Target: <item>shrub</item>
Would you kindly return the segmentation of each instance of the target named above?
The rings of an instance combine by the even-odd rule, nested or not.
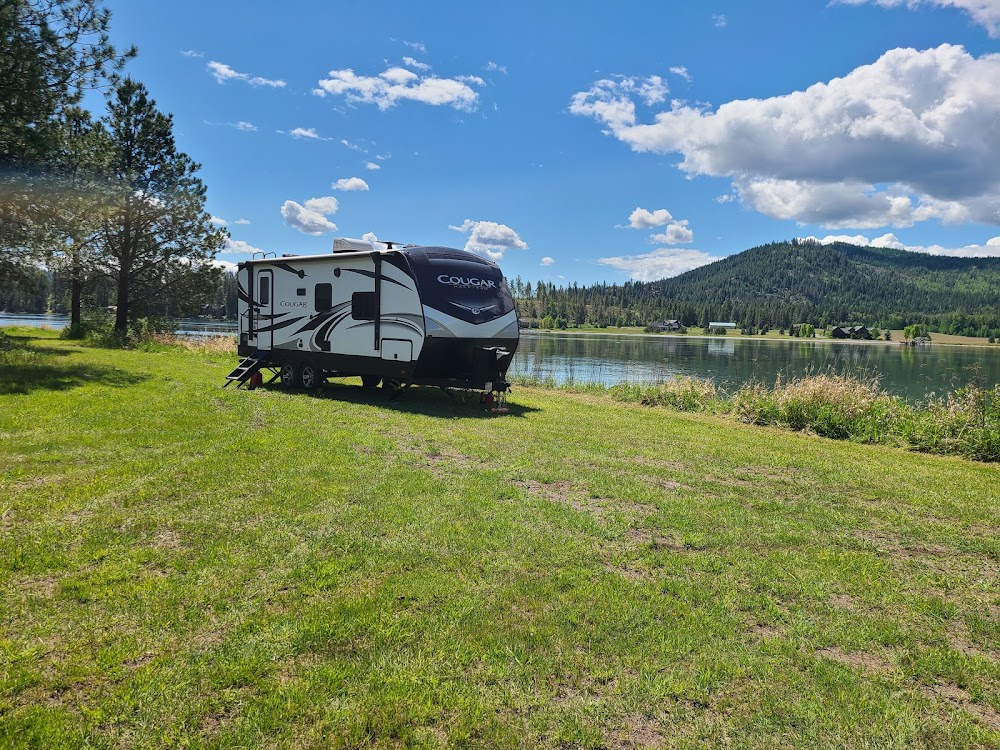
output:
[[[883,391],[875,378],[864,380],[838,375],[808,375],[783,384],[779,381],[771,391],[759,384],[751,384],[740,389],[733,398],[736,414],[742,421],[753,424],[773,424],[785,426],[795,430],[809,430],[819,435],[836,439],[852,439],[864,442],[882,442],[890,432],[897,413],[907,408],[902,400]]]
[[[624,402],[638,403],[649,406],[666,406],[682,411],[703,411],[715,408],[720,401],[717,389],[712,381],[692,377],[680,376],[672,380],[657,384],[645,385],[626,383],[613,386],[608,390],[613,399]]]
[[[155,336],[172,332],[174,328],[173,324],[165,318],[153,317],[140,318],[131,322],[126,333],[123,335],[114,330],[114,318],[108,313],[101,311],[93,311],[84,316],[82,328],[87,341],[96,346],[112,348],[129,348],[141,345],[148,345],[153,341]]]

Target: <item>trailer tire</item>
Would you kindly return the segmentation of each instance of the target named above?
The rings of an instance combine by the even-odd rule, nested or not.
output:
[[[306,362],[301,367],[299,373],[299,383],[305,390],[312,390],[320,386],[323,380],[322,371],[314,364],[310,362]]]
[[[283,386],[287,388],[293,388],[297,386],[299,382],[299,374],[294,364],[288,363],[282,365],[280,373],[280,379]]]
[[[372,389],[377,388],[381,380],[380,376],[372,375],[362,375],[361,378],[362,386],[367,389]]]

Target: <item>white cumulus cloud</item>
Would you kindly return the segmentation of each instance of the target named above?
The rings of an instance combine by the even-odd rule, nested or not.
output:
[[[209,222],[218,226],[225,226],[229,223],[225,219],[217,216],[211,215],[209,221]]]
[[[685,244],[694,241],[694,232],[688,226],[688,220],[682,220],[668,223],[664,232],[651,235],[650,241],[655,244],[663,244],[668,245]]]
[[[352,177],[348,178],[342,178],[337,180],[331,185],[332,189],[346,191],[369,191],[369,186],[366,181],[358,177]]]
[[[461,76],[454,78],[444,78],[432,75],[420,75],[403,67],[391,67],[377,76],[358,75],[351,69],[331,70],[328,78],[320,80],[314,93],[318,95],[344,96],[347,101],[374,104],[383,111],[395,106],[402,101],[413,101],[436,106],[449,106],[461,111],[474,111],[479,97],[470,85],[484,86],[482,79],[472,76]]]
[[[253,86],[263,86],[281,88],[286,86],[286,82],[278,79],[269,79],[236,71],[228,65],[217,61],[210,61],[206,66],[218,83],[222,84],[232,80],[236,80],[243,81]]]
[[[539,264],[544,267],[548,267],[554,265],[555,261],[551,256],[543,256]]]
[[[364,165],[367,170],[373,171],[381,169],[381,165],[370,161]]]
[[[675,248],[660,248],[645,254],[599,258],[598,263],[626,272],[633,281],[651,281],[672,277],[693,269],[722,259],[699,250]]]
[[[648,229],[666,225],[672,218],[671,213],[666,209],[657,209],[653,211],[638,207],[632,213],[629,218],[630,226],[636,229]]]
[[[614,78],[597,80],[588,91],[574,94],[568,111],[574,114],[590,116],[606,124],[609,128],[608,132],[616,134],[620,131],[634,125],[636,121],[636,111],[634,98],[639,98],[648,105],[654,105],[664,101],[669,89],[659,76],[650,76],[646,78],[618,76]]]
[[[991,38],[997,38],[1000,34],[1000,1],[996,0],[834,0],[838,3],[849,5],[860,5],[868,3],[872,3],[885,8],[891,8],[905,5],[909,9],[914,9],[922,5],[934,6],[944,8],[955,8],[965,12],[972,17],[974,21],[984,27]]]
[[[411,57],[408,56],[403,58],[403,64],[416,70],[426,71],[431,69],[431,65],[419,61]]]
[[[237,225],[248,225],[252,222],[245,218],[236,219],[233,223]]]
[[[223,247],[220,251],[220,254],[235,255],[251,255],[255,253],[263,252],[260,248],[253,246],[242,240],[235,240],[231,238],[227,238]]]
[[[1000,150],[1000,85],[1000,55],[971,56],[962,46],[944,45],[931,50],[896,49],[840,78],[768,100],[735,100],[712,110],[675,101],[648,122],[639,122],[635,104],[643,95],[614,81],[602,80],[572,97],[570,112],[595,118],[609,133],[638,152],[678,153],[680,169],[690,176],[705,175],[728,177],[742,203],[768,216],[835,228],[905,227],[923,221],[1000,223],[1000,170],[995,169],[995,156]]]
[[[326,217],[335,213],[338,209],[338,200],[333,197],[321,197],[309,199],[302,204],[287,199],[281,207],[281,214],[287,225],[303,233],[316,236],[336,230],[337,226]]]
[[[521,239],[516,231],[506,225],[488,221],[476,221],[467,219],[460,225],[448,225],[450,229],[469,235],[464,250],[483,255],[495,260],[501,259],[506,251],[512,249],[527,249],[528,245]]]
[[[650,236],[650,241],[657,244],[666,244],[671,245],[688,243],[694,241],[694,232],[688,226],[688,220],[674,220],[672,214],[665,208],[658,209],[651,211],[638,206],[629,217],[629,227],[636,229],[650,229],[664,226],[664,231],[660,233],[655,233]]]

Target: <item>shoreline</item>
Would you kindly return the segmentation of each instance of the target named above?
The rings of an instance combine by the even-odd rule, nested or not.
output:
[[[805,342],[860,345],[882,345],[897,346],[906,345],[901,331],[891,331],[893,338],[888,341],[881,339],[864,340],[860,339],[835,339],[822,336],[804,338],[776,335],[745,335],[738,333],[722,336],[694,333],[683,334],[675,333],[649,333],[637,328],[613,329],[582,329],[576,328],[560,330],[551,329],[521,328],[522,333],[564,336],[571,335],[594,335],[601,336],[620,335],[655,338],[700,339],[717,341],[734,340],[748,340],[772,342]],[[986,338],[957,336],[949,334],[931,333],[931,346],[974,347],[988,349],[1000,346],[1000,344],[990,344]],[[962,339],[957,341],[950,339]]]

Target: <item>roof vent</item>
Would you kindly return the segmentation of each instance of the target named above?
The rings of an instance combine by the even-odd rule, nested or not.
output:
[[[345,238],[334,238],[332,251],[333,253],[356,252],[370,252],[374,249],[372,243],[366,240]]]

